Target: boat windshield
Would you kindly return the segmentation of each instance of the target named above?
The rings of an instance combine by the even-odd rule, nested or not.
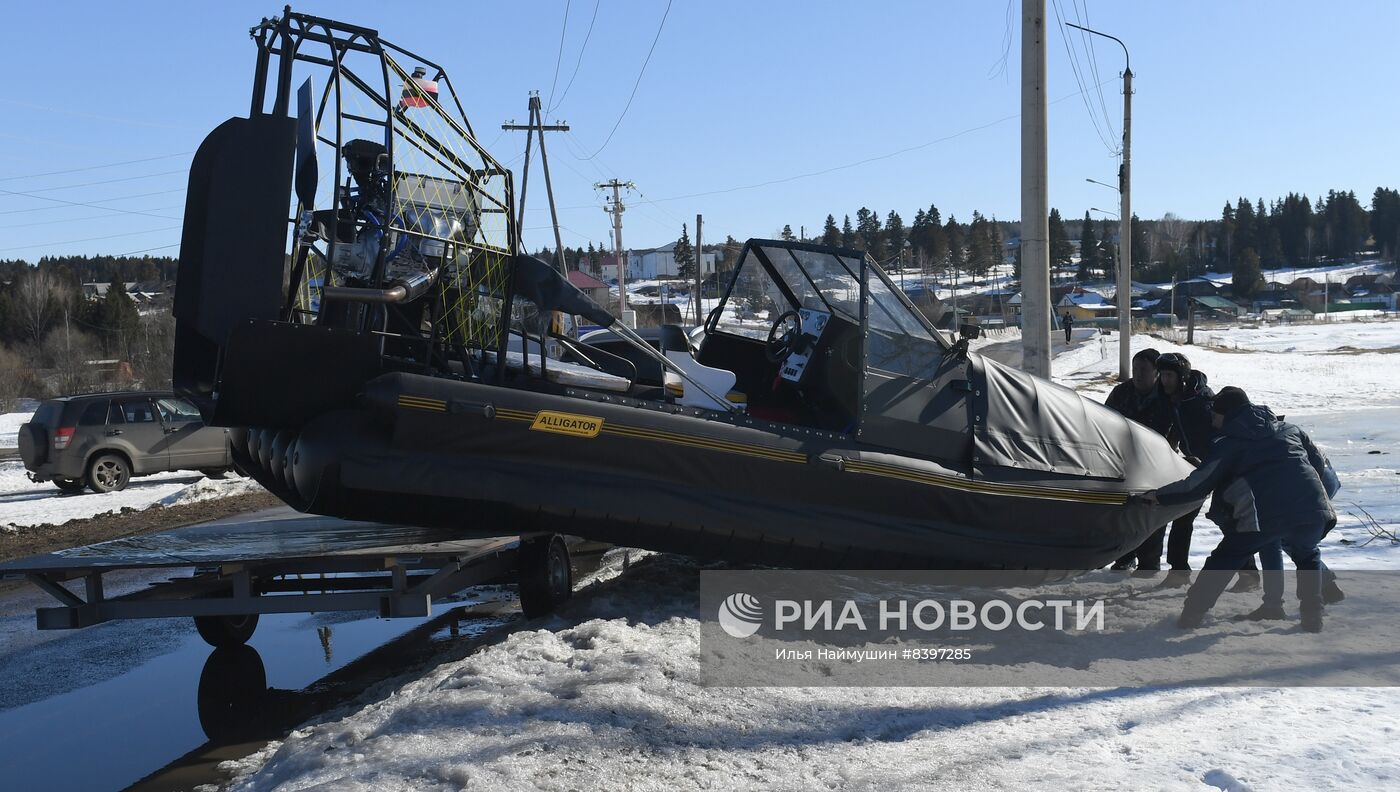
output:
[[[713,329],[751,338],[765,338],[773,321],[785,310],[804,308],[830,313],[857,325],[868,318],[868,364],[897,373],[911,373],[931,353],[942,349],[945,343],[926,319],[879,267],[858,252],[774,241],[751,241],[738,263],[732,286],[720,304]],[[866,280],[866,307],[861,305],[861,279]]]

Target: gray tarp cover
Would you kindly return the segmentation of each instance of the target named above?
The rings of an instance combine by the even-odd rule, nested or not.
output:
[[[1126,419],[1069,389],[1013,369],[982,357],[986,412],[975,435],[975,456],[979,464],[1028,469],[1072,475],[1114,479],[1125,477],[1125,456],[1130,456],[1135,443],[1132,430]]]

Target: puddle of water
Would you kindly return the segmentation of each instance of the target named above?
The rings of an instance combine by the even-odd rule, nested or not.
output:
[[[23,638],[13,622],[0,632],[0,652],[0,714],[0,774],[6,788],[97,791],[122,789],[208,742],[232,742],[272,738],[318,711],[314,693],[300,691],[391,640],[464,603],[435,602],[433,617],[382,620],[365,613],[295,614],[264,615],[248,647],[214,651],[198,637],[189,618],[108,623],[84,630]],[[465,604],[513,597],[510,589],[487,587],[466,593]],[[11,623],[27,596],[12,591],[0,608]],[[471,634],[486,623],[469,622],[458,634]]]

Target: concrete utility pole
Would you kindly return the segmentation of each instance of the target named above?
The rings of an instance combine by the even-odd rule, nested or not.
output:
[[[543,125],[542,120],[541,103],[537,91],[531,91],[529,98],[529,121],[526,126],[512,123],[503,123],[501,128],[506,131],[527,131],[527,138],[518,211],[517,228],[521,230],[521,243],[523,248],[523,237],[525,202],[527,192],[529,167],[534,133],[539,132],[539,146],[556,246],[554,252],[557,269],[562,273],[566,269],[556,207],[553,194],[545,144],[544,131],[569,131],[569,124]]]
[[[1049,378],[1051,341],[1049,256],[1048,241],[1047,101],[1046,92],[1045,0],[1023,0],[1022,6],[1021,123],[1021,210],[1023,370],[1037,376]]]
[[[1098,31],[1070,23],[1065,23],[1069,26],[1115,41],[1123,48],[1125,56],[1125,68],[1123,74],[1123,124],[1122,159],[1119,176],[1120,206],[1120,264],[1117,282],[1117,300],[1119,316],[1120,381],[1126,381],[1130,378],[1131,338],[1131,278],[1132,254],[1132,228],[1130,168],[1131,164],[1131,117],[1132,75],[1127,47],[1119,38]]]
[[[694,248],[695,254],[695,273],[694,296],[696,319],[697,327],[705,322],[703,314],[702,299],[702,291],[704,275],[703,270],[703,251],[702,230],[703,218],[701,214],[697,212],[696,221],[696,228]]]
[[[626,209],[620,195],[620,189],[636,189],[632,182],[622,182],[615,178],[607,182],[595,184],[595,188],[611,188],[613,192],[610,206],[604,207],[604,211],[612,215],[613,223],[616,264],[618,271],[619,305],[619,317],[625,325],[627,318],[626,277],[626,266],[622,238],[622,214]]]

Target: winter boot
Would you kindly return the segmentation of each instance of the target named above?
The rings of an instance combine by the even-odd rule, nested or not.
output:
[[[1176,569],[1171,569],[1163,580],[1156,588],[1163,589],[1182,588],[1190,585],[1191,581],[1190,576],[1190,570]]]
[[[1305,632],[1314,633],[1320,633],[1323,629],[1323,617],[1320,609],[1315,611],[1303,611],[1301,615],[1301,627]]]
[[[1282,606],[1273,606],[1263,605],[1249,613],[1235,618],[1236,621],[1259,621],[1284,620],[1288,618]]]
[[[1324,604],[1334,604],[1342,601],[1346,598],[1344,593],[1337,584],[1335,577],[1332,577],[1325,582],[1322,589],[1322,599]]]
[[[1229,593],[1245,593],[1257,591],[1261,588],[1261,577],[1259,571],[1249,570],[1244,570],[1239,572],[1234,586],[1229,589]]]
[[[1127,560],[1119,559],[1112,564],[1111,571],[1120,572],[1127,572],[1131,570],[1134,562],[1130,559]]]
[[[1184,609],[1181,613],[1177,621],[1176,625],[1179,629],[1190,630],[1200,627],[1204,620],[1206,612]]]

